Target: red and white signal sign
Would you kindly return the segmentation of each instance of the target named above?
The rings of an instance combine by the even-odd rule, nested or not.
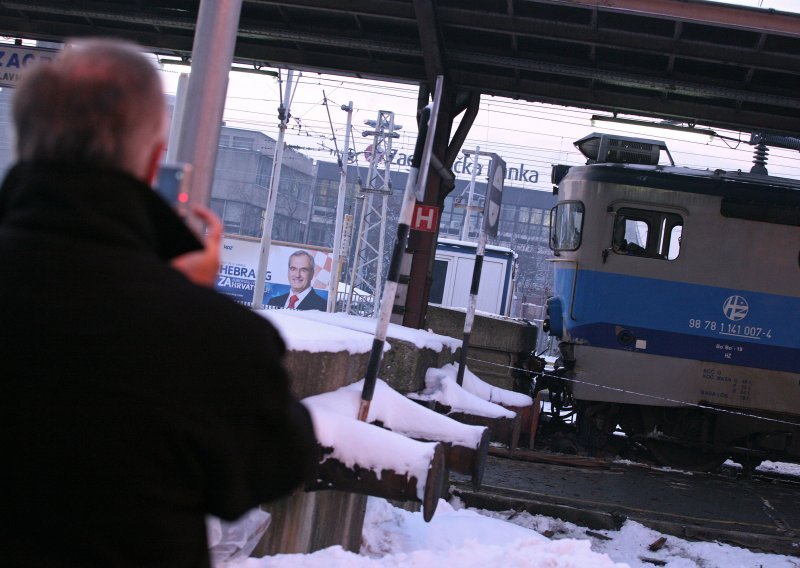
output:
[[[429,232],[435,232],[438,226],[438,219],[439,209],[435,206],[415,204],[411,225],[411,229],[414,230]]]

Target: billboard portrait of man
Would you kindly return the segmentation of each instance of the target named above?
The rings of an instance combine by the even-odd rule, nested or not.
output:
[[[305,250],[298,250],[290,255],[288,265],[288,278],[290,289],[287,293],[271,298],[268,302],[268,306],[302,310],[316,310],[327,311],[327,301],[317,294],[311,285],[315,272],[315,264],[313,256]]]

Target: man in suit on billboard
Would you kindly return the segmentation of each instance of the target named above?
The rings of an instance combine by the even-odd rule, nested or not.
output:
[[[325,299],[316,294],[311,284],[315,271],[315,263],[312,255],[304,250],[297,250],[289,257],[288,270],[288,278],[290,286],[290,292],[271,298],[268,302],[268,306],[302,310],[317,310],[326,311],[327,303]]]

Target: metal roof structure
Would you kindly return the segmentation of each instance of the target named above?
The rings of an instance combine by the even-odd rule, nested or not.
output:
[[[793,136],[800,134],[800,15],[693,0],[243,0],[235,53],[236,60],[262,66],[293,68],[430,85],[438,73],[459,90],[686,122],[745,131],[764,131]],[[188,57],[191,51],[200,0],[72,0],[0,0],[0,33],[7,36],[57,41],[69,36],[100,35],[130,38],[160,53]]]

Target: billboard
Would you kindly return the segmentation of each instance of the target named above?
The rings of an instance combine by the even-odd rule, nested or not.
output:
[[[296,309],[326,309],[322,305],[327,302],[332,257],[331,250],[307,245],[274,241],[270,247],[263,301],[264,305],[283,307],[288,301],[290,289],[290,272],[294,272],[293,281],[296,285],[304,279],[309,290]],[[221,254],[221,263],[215,289],[239,302],[252,303],[258,262],[260,251],[260,239],[236,236],[224,236]],[[313,271],[305,277],[300,277],[296,274],[298,266],[309,266],[303,251],[313,259]],[[294,270],[289,267],[292,257],[302,262],[292,262]]]
[[[0,47],[0,87],[15,87],[19,80],[20,75],[24,68],[37,61],[42,60],[50,60],[54,58],[58,51],[50,48],[32,47],[17,45],[3,44]]]

